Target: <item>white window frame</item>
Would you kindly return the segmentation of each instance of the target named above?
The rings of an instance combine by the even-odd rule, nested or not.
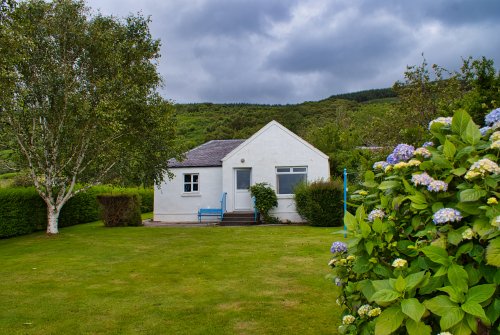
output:
[[[195,194],[200,192],[200,180],[199,173],[184,173],[183,176],[183,193],[190,194]],[[190,180],[186,182],[186,176],[190,176]],[[186,190],[187,185],[191,186],[188,188],[191,190]],[[194,181],[194,176],[196,176],[197,181]],[[196,185],[197,190],[195,191],[194,189]]]
[[[306,166],[277,166],[276,169],[276,192],[278,196],[281,195],[290,195],[294,193],[280,193],[280,189],[279,178],[280,175],[305,175],[304,181],[308,182],[307,181],[308,171],[308,167]]]

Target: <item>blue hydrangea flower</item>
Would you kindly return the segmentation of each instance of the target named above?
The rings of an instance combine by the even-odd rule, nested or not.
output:
[[[388,162],[384,161],[378,161],[373,164],[373,169],[376,170],[384,170],[389,164]]]
[[[442,224],[450,222],[459,222],[462,218],[460,211],[457,210],[452,208],[443,208],[439,210],[433,215],[433,220],[435,224]]]
[[[385,212],[379,209],[375,209],[370,212],[368,216],[368,221],[373,222],[376,218],[383,219],[385,216]]]
[[[337,241],[333,243],[330,250],[331,250],[332,253],[338,253],[347,252],[348,248],[346,244],[342,242]]]
[[[491,125],[498,121],[500,121],[500,108],[497,108],[485,116],[485,124],[487,125]]]
[[[398,144],[393,151],[387,158],[386,161],[391,164],[395,164],[399,162],[406,161],[407,161],[414,156],[415,149],[414,146],[409,145],[402,143],[404,144]]]
[[[412,183],[416,186],[421,185],[427,186],[432,182],[435,180],[431,177],[425,172],[424,172],[420,174],[413,174],[411,179]]]
[[[445,182],[437,180],[432,180],[428,185],[427,189],[432,192],[436,192],[447,191],[448,187],[448,184]]]
[[[483,136],[492,128],[490,126],[487,126],[483,127],[479,129],[482,137]]]
[[[421,146],[425,148],[430,146],[430,147],[434,146],[434,143],[431,141],[427,141],[429,142],[426,142]]]

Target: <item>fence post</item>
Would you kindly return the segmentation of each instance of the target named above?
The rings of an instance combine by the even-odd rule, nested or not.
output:
[[[347,171],[345,167],[343,172],[344,182],[344,219],[347,212]],[[344,238],[346,238],[346,228],[345,219],[344,222]]]

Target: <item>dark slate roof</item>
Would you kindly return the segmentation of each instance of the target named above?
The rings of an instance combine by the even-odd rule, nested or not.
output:
[[[180,162],[175,159],[170,159],[168,163],[169,167],[173,168],[180,167],[211,167],[222,166],[222,160],[225,156],[242,143],[245,141],[243,140],[212,140],[189,151],[185,155],[185,159]]]

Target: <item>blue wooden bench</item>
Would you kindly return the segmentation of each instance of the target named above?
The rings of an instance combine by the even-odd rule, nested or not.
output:
[[[223,221],[222,220],[226,211],[226,199],[227,193],[223,192],[221,197],[220,204],[220,208],[199,208],[198,211],[198,220],[201,224],[201,219],[206,216],[211,217],[220,217],[220,221]]]

